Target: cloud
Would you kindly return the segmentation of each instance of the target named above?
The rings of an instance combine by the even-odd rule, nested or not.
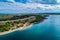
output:
[[[60,0],[56,0],[58,4],[59,2],[60,4]]]
[[[30,3],[37,3],[48,4],[56,4],[56,0],[26,0]]]
[[[0,2],[0,13],[55,13],[60,12],[59,9],[60,11],[60,5],[59,4],[57,5],[52,5],[46,4],[42,4],[38,3],[40,4],[36,3],[29,3],[25,4],[21,3],[8,3]]]

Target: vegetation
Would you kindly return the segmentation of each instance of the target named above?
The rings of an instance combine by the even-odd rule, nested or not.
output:
[[[24,24],[26,24],[26,26],[27,26],[33,23],[37,23],[41,22],[45,19],[47,19],[45,18],[49,15],[34,15],[36,14],[32,15],[24,14],[26,15],[0,15],[0,32],[3,32],[16,29],[17,28],[24,27]],[[33,18],[35,20],[32,20]],[[31,18],[32,16],[32,19]],[[21,21],[21,19],[22,19],[22,20]],[[9,20],[9,21],[8,22],[8,20]]]

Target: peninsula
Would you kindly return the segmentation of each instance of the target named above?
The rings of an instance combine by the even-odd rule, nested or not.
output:
[[[47,19],[45,18],[49,15],[43,14],[45,15],[39,14],[27,14],[15,15],[10,15],[6,14],[4,15],[0,15],[0,35],[5,34],[18,30],[23,30],[31,26],[32,26],[32,24],[36,23],[40,23],[41,22],[45,19]]]

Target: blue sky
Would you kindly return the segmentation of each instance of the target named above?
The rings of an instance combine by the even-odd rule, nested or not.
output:
[[[26,3],[27,2],[27,0],[12,0],[16,2]],[[0,2],[6,2],[9,1],[9,0],[0,0]],[[10,0],[11,1],[11,0]]]
[[[12,1],[24,3],[29,2],[33,2],[40,3],[51,4],[55,4],[56,2],[56,0],[0,0],[0,2],[4,2],[11,1],[12,3]],[[59,0],[58,1],[59,3]]]
[[[20,2],[25,3],[28,1],[26,0],[15,0],[16,2]]]

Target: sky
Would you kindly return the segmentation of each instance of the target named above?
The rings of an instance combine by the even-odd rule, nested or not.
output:
[[[60,0],[57,0],[57,3],[60,3]]]
[[[15,2],[19,2],[24,3],[28,2],[33,3],[48,3],[46,4],[51,3],[53,3],[51,4],[56,3],[56,0],[0,0],[0,2],[8,2],[6,1]],[[57,0],[58,3],[60,0]]]
[[[52,3],[60,3],[60,0],[0,0],[0,2],[8,2],[6,1],[13,2],[17,2],[21,3],[19,2],[24,3],[28,3],[26,2],[34,3],[32,2],[39,3],[48,3],[46,4],[50,3],[54,4]]]
[[[44,0],[46,1],[42,0],[0,0],[0,13],[56,13],[60,13],[59,9],[60,11],[60,4],[56,4],[57,2],[60,3],[60,0]],[[52,4],[53,4],[53,5],[52,6]],[[44,12],[42,12],[42,11],[43,11]]]
[[[27,0],[0,0],[0,2],[7,2],[8,1],[13,2],[17,2],[26,3]]]

